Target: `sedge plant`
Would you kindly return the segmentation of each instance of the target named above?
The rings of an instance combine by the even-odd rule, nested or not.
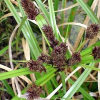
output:
[[[20,41],[20,34],[21,30],[29,45],[31,54],[31,60],[27,61],[24,61],[26,68],[24,68],[20,64],[20,68],[16,70],[11,70],[13,69],[8,68],[9,72],[5,72],[0,74],[0,79],[5,86],[8,91],[11,91],[8,93],[12,96],[11,100],[25,100],[23,99],[32,100],[34,99],[51,100],[57,99],[62,100],[74,100],[74,98],[78,99],[80,95],[85,100],[95,100],[95,98],[90,93],[92,90],[97,96],[97,94],[93,89],[92,87],[90,91],[88,87],[91,84],[87,83],[83,83],[86,81],[86,78],[88,82],[90,78],[88,79],[89,75],[93,78],[91,79],[98,80],[95,78],[96,74],[91,75],[93,74],[90,73],[99,72],[100,70],[99,66],[100,58],[100,42],[99,40],[100,22],[99,20],[90,7],[90,5],[83,0],[74,0],[73,5],[77,2],[79,6],[80,5],[92,22],[90,25],[86,25],[78,23],[73,23],[75,16],[78,7],[72,8],[69,16],[67,21],[64,25],[69,23],[70,24],[65,26],[67,27],[60,26],[62,27],[57,27],[57,23],[56,18],[58,13],[54,11],[59,9],[58,8],[58,7],[60,0],[49,0],[47,1],[48,5],[47,9],[44,3],[40,0],[35,0],[35,3],[30,0],[18,0],[16,1],[18,5],[18,9],[15,8],[13,4],[10,0],[4,0],[4,1],[18,24],[20,24],[20,26],[17,37]],[[81,32],[85,32],[82,38],[78,41],[77,48],[75,47],[77,46],[72,46],[70,42],[69,43],[69,38],[72,26],[73,25],[78,25],[86,28]],[[16,79],[22,75],[26,77],[24,78],[27,78],[29,84],[22,89],[17,88],[20,84],[16,81],[15,80],[15,84],[17,84],[15,88],[18,90],[17,93],[7,84],[6,79],[16,77]],[[39,28],[42,35],[42,39],[44,39],[46,49],[45,52],[41,49],[37,41],[30,25],[29,21],[36,24],[38,28]],[[61,18],[60,24],[63,24],[65,20],[65,13],[64,10],[61,14]],[[61,0],[62,2],[63,9],[66,7],[65,2],[66,4],[66,0]],[[8,49],[8,45],[7,47],[0,51],[0,54],[2,54]],[[32,77],[28,76],[34,73],[36,80],[32,81]],[[0,64],[0,68],[4,69],[7,68],[7,67]],[[17,40],[12,43],[13,46],[15,42],[19,43],[18,42]],[[89,4],[94,4],[93,0]],[[19,10],[20,14],[18,14],[17,10]],[[96,81],[91,85],[93,85],[98,81]],[[95,91],[100,91],[99,88]],[[92,44],[88,46],[89,42],[90,43]],[[95,42],[95,38],[99,38],[96,40]],[[98,98],[96,95],[96,99]]]

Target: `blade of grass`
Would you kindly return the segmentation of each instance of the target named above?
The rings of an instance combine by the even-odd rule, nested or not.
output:
[[[44,5],[41,0],[36,0],[37,3],[39,7],[42,11],[45,16],[46,19],[50,25],[51,25],[49,13],[47,11]]]
[[[8,91],[6,89],[2,88],[0,88],[1,91],[4,91],[8,93]]]
[[[86,3],[90,6],[91,6],[93,2],[93,0],[90,0]]]
[[[61,75],[62,82],[63,90],[64,95],[66,92],[66,88],[65,77],[65,73],[63,72],[60,73]]]
[[[55,88],[57,88],[59,84],[58,84],[57,80],[53,77],[51,80],[51,81],[53,84]],[[59,89],[58,93],[62,93],[61,89],[60,91]]]
[[[17,37],[17,41],[19,39],[20,33],[23,26],[24,25],[27,18],[27,16],[25,16],[22,20],[18,30]],[[16,42],[16,50],[18,53],[18,42]]]
[[[84,60],[80,63],[82,64],[86,64],[94,62],[96,63],[100,62],[100,59],[95,60],[93,59],[87,59],[89,60]]]
[[[12,71],[6,72],[0,74],[0,80],[2,80],[14,77],[22,75],[31,74],[32,72],[28,70],[30,69],[27,68],[24,68],[16,70]]]
[[[81,54],[80,52],[81,56],[84,56],[88,54],[92,53],[93,47],[98,46],[100,46],[100,41],[98,41],[98,42],[91,46],[82,51],[81,50]]]
[[[59,4],[59,0],[54,0],[54,11],[58,10]],[[57,12],[56,11],[55,16],[57,16]]]
[[[34,73],[30,71],[29,70],[28,68],[22,68],[23,69],[13,70],[13,71],[5,72],[5,73],[2,73],[0,74],[0,80],[4,80],[4,79],[12,78],[12,77],[21,76],[21,75],[27,75],[28,74]],[[44,77],[39,78],[37,81],[35,81],[35,84],[40,85],[42,84],[42,85],[45,84],[47,82],[47,80],[50,80],[53,77],[52,75],[53,75],[53,73],[55,73],[56,72],[56,69],[54,69],[48,73]],[[52,76],[51,78],[49,77]],[[48,78],[49,78],[49,79]]]
[[[46,84],[47,90],[49,94],[53,91],[53,87],[52,84],[50,80],[55,76],[53,73],[51,76],[45,81],[47,83],[42,83],[42,84]],[[47,82],[46,81],[47,81]]]
[[[6,80],[2,80],[3,85],[5,86],[9,94],[13,97],[15,96],[14,92]]]
[[[44,77],[40,78],[36,81],[34,82],[38,85],[39,85],[43,82],[41,81],[45,82],[47,78],[49,78],[52,74],[56,72],[56,69],[53,69],[51,72],[47,73]]]
[[[96,68],[92,66],[88,65],[79,64],[81,65],[78,66],[82,66],[81,67],[93,70],[100,71],[100,68]]]
[[[51,25],[54,31],[55,36],[59,41],[58,29],[56,23],[55,15],[54,11],[53,4],[52,0],[48,0],[49,7],[50,17]]]
[[[58,99],[56,98],[60,99],[58,98],[63,96],[63,93],[59,93],[61,94],[54,95],[51,99],[51,100],[55,100],[55,98]]]
[[[27,21],[27,16],[24,16],[21,22],[19,29],[18,30],[18,34],[17,32],[18,37],[17,37],[18,39],[22,28],[25,23],[26,19]]]
[[[50,77],[52,77],[52,75],[49,77],[48,79],[46,79],[46,81],[44,81],[45,83],[43,83],[40,85],[45,84],[46,86],[48,93],[50,94],[53,91],[53,87],[51,83],[51,81],[47,81],[53,78],[50,78]],[[43,73],[43,76],[45,76],[47,73]],[[50,78],[50,79],[49,79]],[[51,87],[51,88],[50,87]]]
[[[84,61],[89,59],[93,59],[93,56],[91,55],[88,55],[81,57],[81,61]]]

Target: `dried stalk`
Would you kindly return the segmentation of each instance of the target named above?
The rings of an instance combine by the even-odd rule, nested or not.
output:
[[[9,43],[9,57],[11,69],[14,70],[14,66],[12,62],[12,53],[11,44],[13,40],[15,35],[16,35],[16,32],[18,28],[20,25],[17,25],[13,31],[10,38]],[[19,96],[21,92],[17,79],[16,78],[12,78],[12,86],[15,93],[16,93],[15,90],[16,92],[15,87],[15,85],[16,83],[16,87],[17,89],[18,94]],[[14,85],[14,81],[15,83]]]

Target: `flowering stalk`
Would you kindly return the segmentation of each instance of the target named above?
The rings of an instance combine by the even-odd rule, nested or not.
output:
[[[53,35],[53,31],[51,26],[47,25],[44,25],[42,28],[42,29],[49,41],[52,48],[54,48],[57,44],[58,46],[59,41],[55,39],[55,36]]]
[[[31,0],[21,0],[21,4],[25,11],[28,16],[29,19],[34,20],[35,20],[35,18],[39,13],[38,9],[37,9]]]

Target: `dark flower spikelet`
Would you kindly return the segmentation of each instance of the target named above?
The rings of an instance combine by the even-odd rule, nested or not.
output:
[[[99,58],[100,60],[100,47],[97,46],[96,45],[92,51],[92,55],[94,56],[94,59],[98,59]]]
[[[98,24],[92,24],[87,28],[86,33],[86,38],[89,39],[93,39],[96,35],[97,37],[97,34],[100,28]]]
[[[27,91],[26,95],[27,93],[27,98],[28,100],[32,100],[40,97],[40,93],[41,95],[43,91],[41,86],[38,86],[33,83],[26,91]]]
[[[66,64],[65,54],[67,50],[67,47],[65,43],[61,43],[61,44],[54,47],[54,49],[51,54],[52,58],[52,61],[53,65],[54,65],[59,68],[60,67],[67,65]]]
[[[59,43],[55,38],[53,34],[53,32],[52,27],[48,25],[44,25],[42,28],[42,29],[49,41],[52,48],[54,48],[54,46],[55,46]]]
[[[44,66],[38,61],[36,61],[30,60],[27,64],[31,72],[32,71],[36,71],[41,73],[42,71],[46,72],[46,70]]]
[[[34,20],[35,20],[35,18],[39,13],[38,9],[37,9],[31,0],[21,0],[21,4],[23,8],[28,16],[29,19]]]
[[[70,66],[71,66],[80,62],[81,60],[81,58],[80,53],[76,52],[74,53],[73,53],[71,58],[68,60],[67,61],[67,65]]]
[[[43,53],[40,53],[42,54],[38,57],[37,61],[38,60],[41,64],[44,63],[50,64],[51,62],[51,57]]]

